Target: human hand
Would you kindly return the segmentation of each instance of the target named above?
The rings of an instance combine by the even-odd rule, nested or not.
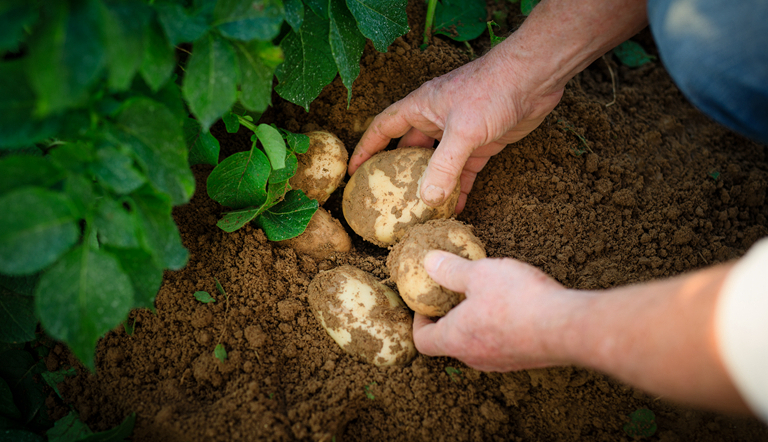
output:
[[[550,339],[557,338],[557,328],[570,313],[569,301],[578,299],[560,284],[534,267],[513,259],[486,259],[470,261],[446,252],[430,251],[425,258],[425,267],[430,277],[446,288],[466,294],[466,299],[436,322],[417,313],[414,320],[414,342],[420,353],[431,356],[452,356],[474,368],[485,371],[510,371],[571,363],[562,356],[551,352]]]
[[[535,129],[558,103],[563,93],[562,88],[552,91],[543,90],[538,83],[525,80],[525,69],[510,62],[508,57],[492,52],[447,74],[429,81],[403,99],[391,105],[375,118],[360,140],[350,159],[348,171],[352,175],[358,167],[376,153],[384,149],[392,138],[402,137],[398,146],[414,146],[433,147],[435,138],[440,142],[429,163],[420,190],[421,197],[428,205],[436,206],[442,203],[451,193],[460,178],[461,192],[456,209],[457,214],[462,210],[477,174],[485,165],[491,156],[497,154],[508,144],[519,140]]]

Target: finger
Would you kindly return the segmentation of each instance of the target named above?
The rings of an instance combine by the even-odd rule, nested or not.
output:
[[[458,146],[459,140],[445,136],[430,159],[427,169],[425,172],[420,191],[420,197],[427,205],[435,207],[441,205],[454,189],[466,162],[473,149]]]
[[[415,146],[426,147],[433,148],[435,139],[424,133],[420,131],[415,128],[411,128],[401,139],[398,144],[398,147],[408,147]]]
[[[483,168],[490,158],[491,157],[470,157],[467,162],[460,176],[460,195],[455,209],[455,213],[458,214],[462,211],[465,206],[469,193],[471,190],[478,173]]]
[[[430,277],[441,286],[459,293],[466,293],[468,285],[472,277],[470,272],[473,262],[448,252],[437,250],[431,250],[426,255],[424,259],[424,267]]]
[[[446,354],[441,347],[442,338],[436,323],[427,317],[415,312],[413,324],[413,337],[416,348],[420,353],[429,356],[441,356]]]

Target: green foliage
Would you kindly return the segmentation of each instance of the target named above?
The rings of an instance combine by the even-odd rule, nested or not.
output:
[[[364,387],[365,394],[368,399],[371,400],[375,400],[375,396],[371,391],[372,387],[378,384],[374,381],[369,384],[365,386]]]
[[[614,47],[613,53],[623,65],[630,67],[639,67],[656,59],[656,57],[647,53],[640,44],[630,40],[627,40],[615,48]]]
[[[307,137],[256,123],[260,115],[270,106],[275,75],[279,81],[276,92],[306,109],[338,72],[351,95],[366,37],[382,52],[408,29],[404,0],[285,0],[150,1],[138,0],[6,0],[0,3],[0,208],[0,343],[17,345],[35,340],[37,328],[66,343],[87,367],[94,368],[94,345],[105,333],[126,320],[132,308],[153,308],[164,270],[182,269],[189,258],[171,214],[173,207],[187,203],[196,189],[190,165],[203,164],[217,166],[209,181],[209,192],[233,210],[219,224],[231,231],[254,218],[272,239],[285,239],[301,233],[318,204],[287,185],[297,166],[296,154],[306,152],[309,144]],[[208,129],[223,116],[229,125],[249,127],[255,134],[252,150],[219,161],[220,146]],[[28,374],[5,379],[25,424],[42,416],[40,399],[24,379],[40,372],[34,362],[20,371]],[[23,365],[30,361],[11,353],[9,361]],[[0,397],[8,400],[7,391],[0,384]]]
[[[443,0],[437,4],[435,14],[434,33],[447,36],[457,41],[467,41],[472,40],[480,36],[486,28],[486,5],[484,0]]]
[[[204,291],[195,291],[194,296],[199,302],[208,304],[206,303],[216,302],[216,299],[211,296],[208,292]]]
[[[452,382],[456,383],[458,380],[462,375],[462,374],[461,370],[450,366],[449,366],[445,368],[446,373],[448,374]]]
[[[531,13],[533,9],[540,1],[541,0],[521,0],[521,13],[526,16],[527,16]]]
[[[487,22],[487,28],[489,33],[491,45],[491,49],[497,45],[506,39],[503,37],[496,36],[493,30],[492,26],[498,26],[496,22],[494,21],[491,21]]]
[[[650,409],[642,408],[631,413],[629,416],[630,421],[623,426],[623,430],[629,437],[636,438],[646,438],[654,435],[658,428],[655,419],[655,415]]]
[[[219,361],[224,362],[227,358],[227,353],[226,349],[223,344],[219,343],[220,344],[217,344],[214,350],[214,355]]]

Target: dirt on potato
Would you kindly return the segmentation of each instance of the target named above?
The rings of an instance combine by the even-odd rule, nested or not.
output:
[[[49,370],[75,365],[79,374],[60,384],[62,396],[94,431],[111,428],[132,412],[138,414],[133,441],[619,441],[632,439],[622,430],[630,413],[645,407],[655,412],[658,429],[651,441],[768,441],[768,429],[755,419],[728,416],[681,406],[644,393],[600,373],[572,366],[507,373],[481,373],[449,358],[420,356],[404,367],[377,368],[345,354],[322,329],[307,305],[307,286],[319,271],[350,264],[385,280],[387,251],[353,235],[352,252],[319,262],[268,242],[261,231],[250,225],[229,235],[215,226],[224,209],[206,196],[205,181],[211,167],[196,166],[197,191],[191,203],[173,210],[191,259],[183,270],[166,273],[156,302],[157,314],[141,309],[130,314],[136,331],[129,337],[120,326],[98,344],[97,372],[89,375],[60,347],[46,360]],[[741,256],[756,240],[768,234],[766,198],[768,171],[765,148],[716,125],[687,102],[658,61],[630,70],[606,55],[571,81],[557,109],[530,135],[493,158],[478,177],[459,220],[472,225],[491,257],[514,257],[538,267],[567,286],[582,289],[607,288],[675,275]],[[436,38],[423,53],[418,47],[422,37],[425,3],[413,0],[408,8],[411,31],[381,55],[368,45],[348,109],[345,88],[337,78],[307,112],[276,97],[263,120],[295,132],[324,129],[337,134],[351,151],[372,117],[425,82],[471,60],[466,47]],[[251,148],[247,134],[229,135],[217,125],[224,155]],[[509,12],[505,29],[515,28],[518,4],[490,2],[489,8]],[[334,217],[342,219],[340,189],[324,204]],[[215,295],[218,302],[203,305],[192,296],[199,289]],[[634,39],[656,55],[648,30]],[[217,343],[224,344],[229,356],[223,363],[212,356]],[[55,418],[69,411],[54,397],[49,402]],[[217,293],[214,278],[219,280],[229,295],[228,300]],[[482,52],[483,41],[472,44],[476,53]]]

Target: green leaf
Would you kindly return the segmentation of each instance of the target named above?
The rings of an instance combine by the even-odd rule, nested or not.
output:
[[[77,2],[48,2],[45,8],[41,8],[42,22],[30,41],[29,73],[32,85],[37,94],[37,113],[42,116],[52,113],[58,113],[70,107],[82,104],[88,97],[88,89],[100,76],[106,58],[101,36],[101,24],[98,3],[92,0],[85,0]]]
[[[521,13],[526,16],[530,15],[530,14],[533,9],[540,1],[541,0],[521,0]]]
[[[261,55],[275,47],[267,42],[252,41],[247,43],[234,42],[241,74],[240,92],[239,99],[241,104],[248,110],[262,112],[271,104],[271,97],[274,69],[265,63]],[[280,54],[282,60],[282,50]]]
[[[260,212],[260,208],[248,207],[250,208],[246,208],[225,213],[224,217],[217,223],[217,226],[227,233],[230,233],[240,229],[246,224],[255,218]]]
[[[220,151],[220,145],[218,141],[210,132],[204,131],[202,127],[197,120],[190,118],[184,119],[184,133],[186,142],[189,147],[189,156],[188,160],[190,165],[202,164],[217,165]]]
[[[88,367],[93,371],[95,346],[98,339],[125,319],[133,304],[134,295],[129,279],[114,256],[101,250],[92,250],[80,245],[65,255],[53,266],[43,274],[37,286],[35,298],[37,313],[45,330],[51,337],[64,341],[75,355]]]
[[[221,162],[210,174],[207,181],[207,191],[210,198],[225,206],[238,209],[250,206],[260,206],[266,200],[266,185],[271,169],[269,161],[264,153],[260,149],[253,148],[249,151],[233,154]]]
[[[27,0],[6,0],[0,4],[0,36],[0,55],[6,51],[16,51],[24,37],[24,29],[31,26],[38,16],[33,3]]]
[[[76,243],[80,234],[72,202],[64,195],[43,189],[26,187],[0,196],[0,233],[0,272],[12,275],[32,274],[51,264]]]
[[[10,155],[0,159],[0,194],[6,193],[12,190],[27,186],[49,187],[63,179],[66,173],[63,170],[44,157],[25,155]]]
[[[264,212],[256,218],[256,225],[263,229],[268,239],[272,241],[281,241],[295,237],[303,233],[305,229],[318,207],[317,200],[310,199],[302,192],[298,190],[291,190],[285,196],[284,200]]]
[[[143,3],[129,0],[111,0],[100,3],[102,25],[108,68],[108,85],[114,91],[122,91],[129,88],[134,76],[142,65],[144,52],[144,32],[150,16],[151,9]]]
[[[152,20],[144,30],[144,51],[143,60],[140,68],[140,72],[143,78],[153,91],[157,91],[170,79],[175,67],[176,60],[173,46],[168,41],[158,20]]]
[[[75,207],[78,218],[86,218],[93,208],[96,202],[93,182],[90,177],[78,173],[69,175],[64,182],[64,191],[69,197]]]
[[[435,34],[445,35],[456,41],[467,41],[472,40],[478,37],[485,31],[487,14],[485,1],[481,0],[443,0],[436,5],[434,30]]]
[[[224,362],[227,358],[227,352],[223,344],[219,343],[217,345],[214,350],[214,355],[219,361]]]
[[[294,153],[290,153],[285,160],[285,167],[280,169],[272,170],[271,175],[270,173],[269,183],[275,183],[286,182],[295,175],[298,168],[298,161]]]
[[[162,283],[163,269],[156,264],[150,253],[142,249],[115,249],[109,251],[116,256],[119,261],[122,268],[130,279],[134,292],[134,297],[133,308],[147,308],[154,312],[155,308],[154,304],[156,296]]]
[[[627,40],[615,48],[614,48],[613,52],[623,65],[634,68],[641,66],[656,59],[656,57],[648,54],[642,47],[641,45],[631,40]]]
[[[282,1],[274,0],[219,0],[214,10],[214,22],[223,36],[244,41],[259,40],[269,41],[278,35],[284,16]]]
[[[228,112],[223,115],[222,120],[225,124],[225,129],[226,127],[227,132],[233,134],[238,132],[240,127],[240,121],[237,114],[233,112]]]
[[[9,62],[0,62],[0,147],[7,148],[22,147],[42,140],[53,135],[58,129],[60,121],[56,118],[49,118],[41,119],[33,115],[36,104],[36,96],[30,84],[24,60],[17,60]]]
[[[27,277],[23,278],[0,275],[0,341],[7,343],[21,343],[35,340],[35,333],[38,321],[34,313],[34,300],[30,291],[34,289],[37,277]]]
[[[132,413],[124,419],[120,425],[112,429],[101,432],[95,433],[76,442],[124,442],[131,436],[135,425],[136,414]]]
[[[280,82],[275,88],[280,96],[309,110],[309,104],[319,95],[323,88],[335,78],[337,70],[329,42],[329,30],[328,23],[312,12],[307,12],[300,32],[290,31],[280,44],[285,54],[285,62],[277,68],[276,74]]]
[[[328,20],[329,16],[328,9],[329,8],[328,1],[320,0],[304,0],[304,3],[309,6],[312,11],[324,20]]]
[[[285,21],[288,22],[291,27],[294,31],[298,31],[303,23],[304,15],[304,6],[302,0],[284,0],[285,16]]]
[[[108,147],[100,148],[96,153],[96,161],[90,165],[89,169],[98,180],[101,185],[114,192],[119,195],[128,194],[140,187],[146,182],[146,177],[135,167],[134,160],[127,149]]]
[[[286,140],[290,150],[296,153],[301,154],[306,153],[309,148],[310,144],[309,136],[305,134],[301,134],[293,133],[283,129],[278,129],[282,135]]]
[[[63,398],[58,388],[58,384],[64,381],[68,377],[76,376],[77,372],[74,367],[70,367],[70,368],[53,372],[48,371],[41,373],[42,377],[48,385],[50,387],[54,390],[59,398],[63,399]]]
[[[655,419],[655,414],[650,410],[646,408],[642,408],[635,411],[629,415],[630,421],[623,426],[624,432],[629,436],[636,439],[650,437],[654,435],[658,428]]]
[[[238,67],[234,50],[232,44],[213,33],[209,33],[195,43],[186,68],[186,74],[183,81],[182,92],[192,112],[200,122],[206,131],[218,119],[232,107],[237,97]]]
[[[144,187],[131,195],[132,207],[138,213],[140,232],[140,242],[145,250],[149,251],[158,267],[176,270],[183,268],[186,264],[189,254],[182,244],[178,229],[171,215],[171,202],[159,194],[152,192],[150,188]]]
[[[197,9],[192,11],[188,10],[181,4],[168,2],[163,2],[155,4],[159,19],[171,44],[175,46],[185,42],[194,42],[205,34],[209,29],[208,21],[204,10]]]
[[[36,362],[29,352],[17,349],[11,349],[0,354],[0,375],[8,384],[13,394],[14,402],[21,412],[23,422],[30,423],[38,416],[45,411],[45,402],[47,395],[42,385],[35,381],[34,377],[46,370],[43,361]]]
[[[195,182],[187,161],[187,150],[179,120],[163,105],[147,98],[139,98],[129,99],[116,119],[117,126],[123,133],[121,138],[135,153],[149,180],[156,189],[169,195],[174,204],[182,204],[188,202],[194,190]]]
[[[72,410],[68,415],[56,421],[53,428],[49,429],[46,433],[49,442],[74,442],[79,441],[93,433],[88,426],[80,420],[78,413]]]
[[[396,38],[403,35],[409,31],[406,10],[407,0],[347,0],[347,5],[355,18],[363,35],[371,40],[378,52],[386,52],[388,48]]]
[[[0,415],[16,420],[20,420],[22,416],[20,411],[14,402],[13,395],[11,390],[6,381],[0,378]]]
[[[214,277],[215,284],[218,291],[228,299],[228,296],[223,287],[219,281],[218,278]]]
[[[208,304],[206,303],[216,302],[216,299],[211,296],[208,292],[204,291],[198,291],[194,293],[194,296],[199,302]]]
[[[359,32],[354,18],[343,0],[330,0],[330,46],[341,78],[348,91],[348,107],[351,101],[353,83],[360,73],[360,59],[365,48],[366,38]]]
[[[255,133],[262,145],[270,162],[272,169],[281,169],[285,167],[286,148],[286,144],[279,131],[270,125],[264,124],[260,124],[255,132]]]
[[[127,210],[123,203],[109,197],[105,197],[99,201],[93,223],[98,235],[99,243],[121,248],[134,248],[139,247],[138,228],[139,222],[135,212]]]

